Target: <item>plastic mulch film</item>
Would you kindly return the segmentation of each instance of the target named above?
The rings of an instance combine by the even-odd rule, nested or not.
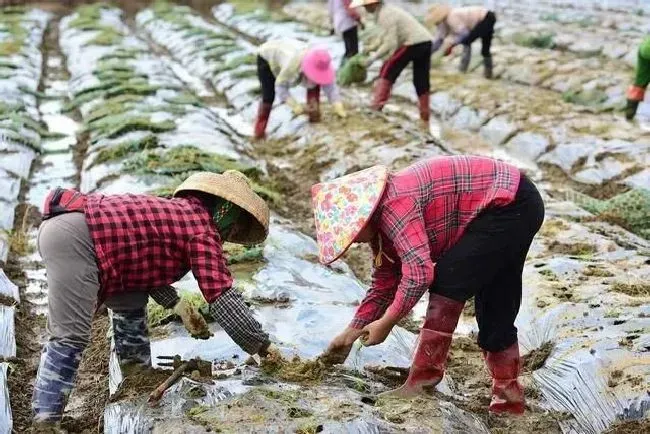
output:
[[[11,298],[18,302],[20,301],[19,290],[17,286],[12,282],[9,279],[0,267],[0,295]]]
[[[12,432],[13,422],[12,414],[9,395],[9,390],[7,382],[9,365],[8,363],[0,363],[0,433],[8,433]]]
[[[16,348],[15,335],[14,320],[15,308],[11,306],[0,305],[0,356],[7,358],[16,357]]]

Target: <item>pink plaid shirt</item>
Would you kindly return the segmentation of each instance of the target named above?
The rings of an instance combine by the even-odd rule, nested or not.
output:
[[[471,221],[484,210],[490,207],[507,205],[513,201],[518,189],[520,177],[519,169],[503,162],[488,158],[469,156],[451,156],[433,158],[411,166],[389,176],[385,192],[372,219],[378,230],[378,237],[372,243],[374,256],[381,255],[381,264],[374,268],[371,285],[350,326],[360,328],[380,318],[385,313],[397,321],[408,313],[434,282],[434,263],[458,241]]]
[[[129,291],[146,291],[173,283],[178,280],[191,269],[208,304],[215,301],[221,293],[231,287],[232,280],[222,249],[222,242],[211,215],[199,199],[193,197],[166,199],[144,195],[114,195],[88,194],[85,210],[86,219],[95,248],[100,278],[101,289],[99,297],[100,302],[114,294]]]

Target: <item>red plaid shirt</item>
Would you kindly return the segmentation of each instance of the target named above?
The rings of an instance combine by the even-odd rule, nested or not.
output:
[[[514,166],[489,158],[468,156],[452,156],[429,159],[389,176],[385,193],[373,216],[379,235],[372,245],[374,256],[381,254],[381,264],[374,269],[371,286],[355,315],[350,327],[360,328],[378,319],[385,313],[396,320],[408,314],[433,283],[435,262],[460,239],[468,225],[481,211],[492,206],[502,206],[511,203],[517,193],[521,172]]]
[[[222,242],[211,215],[198,198],[194,197],[166,199],[143,195],[111,195],[89,194],[85,209],[86,219],[95,248],[101,283],[100,302],[114,294],[129,291],[146,291],[173,283],[183,277],[188,271],[192,271],[207,302],[214,302],[223,291],[231,287],[232,281],[222,249]]]

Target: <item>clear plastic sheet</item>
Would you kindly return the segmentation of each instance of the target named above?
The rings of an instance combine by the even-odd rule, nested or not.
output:
[[[7,297],[12,298],[17,302],[20,302],[19,290],[17,286],[7,277],[4,271],[0,267],[0,295]]]
[[[9,363],[0,363],[0,433],[12,433],[13,423],[12,413],[9,395],[9,390],[7,380],[8,377]]]
[[[16,356],[16,350],[15,333],[14,322],[15,308],[12,306],[0,305],[0,357],[11,358]]]

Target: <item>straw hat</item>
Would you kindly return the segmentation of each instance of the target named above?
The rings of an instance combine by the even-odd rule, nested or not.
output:
[[[349,7],[352,8],[356,8],[372,4],[380,3],[382,1],[380,0],[354,0],[350,3]]]
[[[380,201],[384,191],[388,175],[387,167],[379,165],[348,175],[330,181],[317,184],[312,187],[312,196],[320,261],[325,264],[332,263],[344,253],[354,241],[361,230],[365,227]]]
[[[433,26],[437,25],[445,19],[448,15],[451,10],[450,6],[446,4],[438,4],[432,6],[429,10],[425,19],[425,21],[428,25]]]
[[[262,242],[268,234],[269,220],[269,209],[265,201],[254,192],[247,177],[239,171],[229,170],[221,174],[209,172],[199,172],[188,177],[174,192],[174,197],[184,192],[199,191],[225,199],[240,207],[245,213],[237,224],[239,230],[235,231],[232,236],[225,237],[225,241],[242,244],[256,244]]]

